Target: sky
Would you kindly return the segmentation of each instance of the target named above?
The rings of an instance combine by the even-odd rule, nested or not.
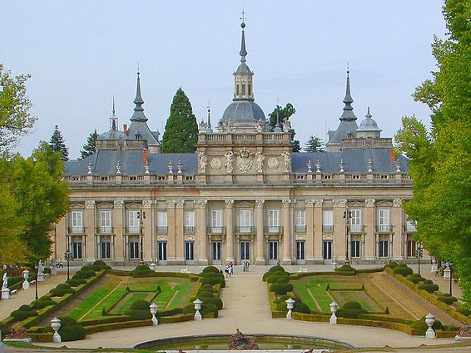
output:
[[[292,103],[297,111],[291,122],[302,144],[312,135],[327,139],[327,130],[337,128],[342,111],[347,62],[350,68],[351,86],[354,111],[360,124],[369,107],[384,137],[392,137],[400,127],[402,115],[414,114],[428,124],[430,112],[426,106],[415,102],[411,96],[416,86],[429,77],[436,64],[430,51],[433,35],[444,36],[445,30],[440,0],[356,0],[290,0],[233,0],[164,1],[158,0],[137,1],[125,0],[24,0],[20,1],[4,1],[2,5],[2,37],[0,45],[0,62],[14,74],[29,73],[28,93],[32,101],[32,110],[38,119],[30,134],[22,138],[16,149],[23,154],[29,154],[41,140],[49,140],[56,124],[62,132],[71,158],[78,158],[81,147],[94,129],[103,132],[109,129],[112,97],[114,96],[119,124],[129,123],[135,94],[137,64],[139,63],[144,107],[150,129],[163,131],[173,95],[180,86],[189,98],[198,121],[206,115],[206,105],[211,104],[213,126],[221,118],[233,95],[233,73],[239,62],[241,9],[246,11],[247,62],[254,73],[254,98],[268,116],[276,104]]]

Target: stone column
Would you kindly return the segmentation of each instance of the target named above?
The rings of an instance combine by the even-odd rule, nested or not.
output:
[[[198,200],[196,203],[196,235],[198,250],[198,262],[202,265],[208,265],[208,248],[207,225],[206,227],[207,219],[207,214],[206,210],[207,200]]]
[[[86,252],[85,257],[86,261],[91,262],[96,261],[96,245],[95,232],[96,234],[95,221],[96,216],[95,201],[93,200],[85,200],[85,210],[84,219],[85,223],[86,243]]]
[[[317,262],[322,262],[323,260],[322,249],[323,243],[323,226],[322,228],[323,220],[323,211],[322,207],[323,203],[323,199],[314,200],[314,227],[313,225],[314,232],[313,236],[314,242],[314,260]]]
[[[347,200],[343,199],[339,200],[335,200],[334,205],[333,213],[334,221],[334,232],[333,236],[334,242],[334,256],[335,260],[345,261],[346,257],[346,249],[347,245],[346,238],[346,227],[345,223],[344,214],[347,204]]]
[[[305,214],[306,226],[305,249],[305,260],[306,264],[312,264],[314,261],[314,250],[315,246],[314,237],[315,237],[314,230],[314,200],[305,200]]]
[[[114,200],[114,207],[112,213],[112,221],[114,234],[113,245],[114,261],[120,262],[124,262],[125,255],[124,246],[125,243],[123,234],[124,234],[124,200]]]
[[[364,224],[366,225],[366,229],[364,245],[364,256],[365,260],[374,260],[375,258],[376,241],[375,236],[376,232],[375,213],[375,199],[365,199],[365,213]]]
[[[282,206],[281,215],[283,230],[283,251],[282,264],[291,264],[291,247],[292,235],[290,217],[290,206],[291,200],[287,199],[282,199]]]
[[[234,200],[230,199],[225,200],[224,220],[224,224],[226,232],[226,257],[225,262],[235,262],[234,255],[234,238],[233,233],[234,235],[233,216],[233,210]]]
[[[176,205],[175,224],[175,229],[176,261],[178,264],[182,264],[185,262],[184,255],[184,200],[179,200]]]
[[[153,200],[147,199],[142,201],[142,209],[145,214],[145,218],[143,220],[143,226],[142,233],[143,237],[142,241],[143,247],[143,260],[146,262],[152,262],[153,236],[154,235],[153,218],[154,209],[153,204]]]
[[[66,235],[67,230],[66,229],[67,225],[66,221],[67,217],[66,215],[59,220],[57,224],[55,224],[55,231],[56,237],[54,246],[55,250],[55,254],[56,260],[63,259],[65,259],[65,253],[68,249],[68,238]]]
[[[176,260],[176,243],[175,212],[175,201],[170,199],[167,203],[167,232],[168,230],[167,237],[167,263],[171,264],[175,264]]]
[[[265,245],[264,236],[264,200],[255,200],[255,210],[256,232],[256,264],[260,264],[264,265],[265,263],[264,249]]]
[[[393,199],[393,207],[391,210],[391,224],[393,227],[392,252],[391,257],[396,260],[400,260],[404,258],[404,255],[402,251],[404,242],[404,233],[403,229],[404,229],[403,219],[402,200],[400,199]]]

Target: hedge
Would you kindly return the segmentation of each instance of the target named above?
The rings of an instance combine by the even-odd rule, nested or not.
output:
[[[349,264],[345,264],[337,268],[335,268],[335,272],[340,273],[348,274],[351,275],[355,275],[356,273],[356,269],[349,265]]]

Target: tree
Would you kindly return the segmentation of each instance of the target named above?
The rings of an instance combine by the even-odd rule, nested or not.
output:
[[[162,152],[167,153],[176,153],[195,152],[198,134],[198,127],[196,119],[192,111],[192,107],[190,102],[183,90],[179,88],[174,97],[171,105],[169,118],[167,120],[161,146]]]
[[[11,146],[17,142],[18,138],[25,134],[32,128],[35,118],[30,112],[31,103],[26,93],[26,82],[30,76],[28,75],[18,75],[14,78],[10,72],[4,71],[3,65],[0,64],[0,152],[9,150]]]
[[[18,206],[16,215],[24,221],[24,228],[21,237],[25,244],[30,256],[37,258],[45,258],[49,256],[51,241],[49,237],[50,227],[66,214],[68,206],[68,185],[63,179],[63,163],[60,152],[54,152],[51,146],[45,142],[41,142],[39,147],[34,151],[31,157],[27,158],[16,156],[12,162],[12,171],[10,177],[10,181]]]
[[[289,120],[291,116],[295,114],[296,110],[291,103],[288,103],[283,107],[277,104],[273,111],[273,112],[269,114],[269,122],[271,127],[275,129],[278,119],[281,129],[285,120]],[[294,140],[295,133],[294,129],[291,129],[292,135],[293,152],[300,152],[301,148],[299,140]]]
[[[315,136],[311,136],[305,145],[304,150],[306,152],[323,152],[325,151],[324,147],[324,143],[320,138]]]
[[[67,161],[68,159],[68,150],[65,144],[64,139],[58,127],[58,125],[55,125],[55,128],[50,140],[49,144],[54,152],[59,152],[63,161]]]
[[[82,147],[81,154],[81,158],[84,159],[89,156],[95,153],[96,151],[96,142],[98,135],[96,130],[93,130],[95,131],[89,134],[91,135],[88,136],[86,144]]]
[[[469,67],[471,55],[471,29],[469,25],[469,19],[471,12],[471,3],[466,0],[447,0],[443,8],[443,12],[449,34],[445,39],[435,38],[432,47],[433,54],[437,62],[437,70],[432,73],[433,78],[425,81],[416,90],[414,96],[416,100],[428,105],[432,112],[432,127],[429,131],[415,116],[402,118],[402,127],[395,137],[399,151],[410,157],[409,172],[413,181],[413,197],[405,206],[405,210],[409,217],[417,221],[417,237],[434,256],[453,262],[456,274],[459,276],[465,299],[471,300],[471,108],[471,71]]]

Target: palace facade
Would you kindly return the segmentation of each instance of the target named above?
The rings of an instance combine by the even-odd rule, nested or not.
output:
[[[240,62],[234,74],[234,98],[213,130],[208,109],[208,119],[200,123],[196,153],[160,153],[159,133],[149,129],[144,111],[138,72],[135,106],[130,125],[118,130],[114,109],[110,130],[98,136],[96,153],[86,159],[69,161],[65,165],[65,177],[71,188],[69,213],[52,229],[53,257],[62,261],[69,250],[74,262],[87,262],[99,259],[117,264],[143,261],[161,264],[219,264],[231,261],[238,263],[246,260],[253,264],[306,264],[332,262],[382,262],[392,259],[410,260],[416,257],[415,225],[407,219],[402,207],[404,201],[412,196],[412,184],[407,172],[407,157],[393,158],[392,139],[381,137],[381,131],[369,112],[358,127],[353,109],[348,71],[343,112],[337,129],[330,132],[326,152],[292,152],[293,131],[289,122],[277,123],[273,128],[254,98],[253,73],[246,62],[245,26],[242,22]]]

